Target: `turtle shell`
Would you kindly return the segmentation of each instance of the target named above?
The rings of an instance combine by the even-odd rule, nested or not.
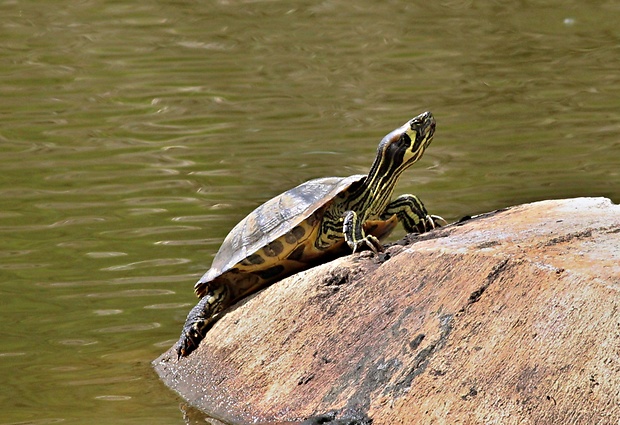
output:
[[[364,179],[367,175],[354,175],[347,177],[329,177],[310,180],[271,199],[258,207],[237,224],[229,233],[223,242],[214,259],[211,267],[194,286],[197,294],[210,282],[233,268],[240,262],[291,230],[352,185]]]

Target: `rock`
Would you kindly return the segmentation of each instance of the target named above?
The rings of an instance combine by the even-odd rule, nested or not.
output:
[[[153,363],[164,382],[197,408],[224,419],[246,423],[297,420],[327,415],[324,423],[342,424],[365,423],[381,424],[480,423],[525,424],[617,424],[620,413],[620,207],[601,197],[537,202],[487,214],[419,236],[411,236],[388,248],[385,254],[377,257],[368,252],[345,257],[290,277],[237,304],[214,325],[196,352],[179,362],[172,348]]]

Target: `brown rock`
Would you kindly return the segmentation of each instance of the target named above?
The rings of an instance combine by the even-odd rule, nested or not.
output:
[[[335,410],[342,417],[358,417],[358,424],[371,417],[374,424],[619,424],[620,405],[620,207],[601,197],[537,202],[481,216],[408,240],[409,245],[396,244],[379,257],[366,253],[345,257],[296,275],[275,284],[234,307],[210,331],[197,351],[178,362],[172,349],[153,362],[163,381],[196,407],[229,420],[246,422],[300,419]]]

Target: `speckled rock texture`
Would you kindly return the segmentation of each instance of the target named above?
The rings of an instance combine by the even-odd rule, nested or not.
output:
[[[178,361],[173,348],[154,361],[154,367],[165,383],[195,407],[234,423],[246,423],[302,420],[326,413],[334,418],[318,419],[313,423],[364,424],[619,424],[620,408],[620,207],[603,198],[579,198],[538,202],[478,216],[420,236],[411,235],[376,256],[368,252],[344,257],[285,279],[236,305],[216,323],[194,354]]]

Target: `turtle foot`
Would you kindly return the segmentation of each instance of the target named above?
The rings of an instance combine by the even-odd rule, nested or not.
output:
[[[194,323],[188,328],[184,328],[178,343],[177,346],[177,360],[179,360],[183,357],[189,356],[198,346],[205,336],[203,331],[199,329],[207,327],[205,321],[201,320]]]
[[[206,334],[218,317],[218,313],[230,305],[230,294],[227,286],[221,285],[213,289],[209,289],[206,294],[189,313],[185,322],[177,347],[177,351],[178,359],[187,356],[196,349],[204,338]]]
[[[213,321],[212,313],[208,300],[203,298],[189,313],[185,322],[177,347],[177,351],[178,359],[185,357],[192,353],[199,345],[204,338]]]

